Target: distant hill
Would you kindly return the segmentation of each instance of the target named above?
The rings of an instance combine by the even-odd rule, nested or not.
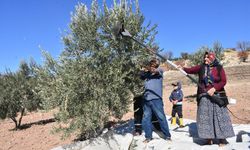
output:
[[[237,56],[237,51],[229,49],[227,49],[224,53],[224,57],[222,61],[220,62],[223,64],[227,77],[228,81],[231,81],[246,80],[250,81],[250,61],[249,57],[246,61],[247,62],[240,62],[239,58]],[[166,71],[164,74],[164,80],[167,81],[175,82],[176,81],[181,80],[184,85],[186,84],[190,84],[192,82],[187,78],[185,78],[183,74],[176,70],[172,68],[165,64],[162,64],[161,67]],[[174,61],[175,64],[183,66],[190,66],[189,60],[182,61],[180,60],[178,61]]]
[[[230,82],[231,81],[233,82],[241,80],[248,81],[250,81],[250,66],[249,62],[247,66],[247,64],[242,65],[230,66],[225,66],[224,68],[227,76],[227,80]],[[164,78],[165,84],[169,84],[169,85],[173,82],[181,81],[183,85],[191,84],[191,82],[188,78],[184,77],[184,75],[180,72],[176,70],[172,70],[164,72]],[[170,80],[171,82],[171,83],[169,82]]]
[[[247,62],[241,62],[238,57],[237,54],[239,52],[234,50],[228,49],[226,51],[225,49],[224,56],[223,60],[220,62],[225,66],[233,66],[244,65],[248,65],[250,64],[250,60],[249,58],[245,61]],[[250,54],[249,50],[248,53]]]
[[[250,65],[250,51],[248,51],[249,55],[248,60],[247,58],[246,62],[241,62],[238,57],[237,55],[238,53],[239,52],[233,49],[225,49],[224,54],[223,60],[220,61],[223,66],[226,67],[231,66],[229,67],[234,66]],[[175,64],[183,66],[190,66],[190,60],[176,60],[178,61],[173,61]],[[174,68],[169,65],[169,64],[164,63],[162,65],[161,63],[161,67],[166,71],[167,70],[175,70]]]

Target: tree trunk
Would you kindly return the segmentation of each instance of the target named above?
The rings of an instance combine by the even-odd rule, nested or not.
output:
[[[16,127],[20,128],[21,124],[21,122],[25,109],[26,108],[22,108],[21,113],[21,115],[19,119],[18,126]]]
[[[18,126],[17,121],[15,117],[10,117],[15,124],[15,130],[17,130]]]

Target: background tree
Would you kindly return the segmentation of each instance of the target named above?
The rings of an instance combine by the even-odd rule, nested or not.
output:
[[[213,48],[209,48],[208,46],[203,46],[197,50],[194,54],[190,55],[189,58],[191,62],[191,65],[197,65],[203,63],[204,59],[203,59],[205,52],[214,52],[216,54],[216,58],[220,60],[222,60],[224,56],[224,49],[220,43],[221,42],[216,41],[215,43],[214,41]]]
[[[19,96],[18,91],[16,88],[16,79],[14,74],[8,71],[9,72],[7,72],[1,76],[1,78],[0,83],[1,81],[0,88],[1,92],[0,99],[0,115],[1,119],[10,118],[15,122],[15,126],[16,128],[18,127],[18,123],[15,117],[17,116],[17,112],[20,112],[21,109],[19,103]]]
[[[151,27],[150,23],[144,27],[144,18],[139,9],[138,1],[128,4],[126,0],[121,0],[120,3],[114,2],[112,8],[108,8],[104,2],[103,9],[100,10],[96,1],[92,1],[91,9],[87,9],[87,5],[81,4],[77,5],[74,13],[71,18],[70,31],[63,38],[65,48],[60,56],[58,61],[54,60],[48,53],[44,52],[45,60],[44,66],[36,69],[39,76],[39,82],[38,86],[40,95],[45,99],[43,105],[50,109],[59,107],[59,111],[56,115],[57,121],[65,126],[61,126],[55,131],[64,131],[66,136],[73,132],[80,133],[84,139],[98,135],[111,117],[121,118],[128,110],[134,96],[142,93],[142,82],[139,78],[138,73],[140,68],[140,64],[152,56],[136,43],[128,39],[116,35],[114,27],[122,23],[132,36],[144,42],[150,47],[158,47],[153,41],[157,32],[155,31],[156,25]]]
[[[1,82],[0,87],[1,92],[0,99],[0,115],[1,119],[10,118],[15,124],[15,129],[19,129],[21,128],[21,124],[22,118],[26,110],[28,111],[32,111],[36,110],[41,107],[40,106],[41,99],[40,98],[37,94],[37,92],[35,88],[36,84],[36,79],[33,75],[29,65],[25,62],[21,62],[20,65],[19,70],[15,73],[8,71],[3,75],[1,76],[0,81]],[[19,113],[20,113],[19,118],[17,118]]]
[[[210,49],[208,47],[204,46],[202,46],[202,47],[198,49],[195,53],[190,55],[189,57],[191,65],[197,65],[203,63],[204,59],[203,59],[205,52],[210,51]]]
[[[186,52],[181,52],[181,58],[185,60],[187,60],[189,58],[189,54]]]
[[[240,51],[246,51],[250,49],[250,42],[248,41],[239,41],[241,42],[237,42],[237,49]]]
[[[167,51],[163,52],[163,57],[167,59],[172,60],[173,58],[173,52],[169,50],[170,51]]]
[[[247,60],[249,53],[248,52],[250,49],[250,42],[248,41],[244,41],[240,42],[237,42],[237,49],[239,50],[237,56],[239,57],[240,61],[245,62]]]
[[[213,43],[213,46],[212,51],[216,54],[216,58],[219,60],[223,60],[224,56],[224,49],[222,45],[219,41],[217,41]]]

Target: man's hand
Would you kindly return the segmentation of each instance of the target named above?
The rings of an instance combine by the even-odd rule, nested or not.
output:
[[[140,70],[145,72],[149,71],[145,68],[141,68]]]
[[[142,67],[140,70],[146,72],[148,72],[150,68],[147,66]]]
[[[217,90],[215,88],[211,88],[210,91],[209,89],[207,93],[211,96],[213,96],[215,91]]]

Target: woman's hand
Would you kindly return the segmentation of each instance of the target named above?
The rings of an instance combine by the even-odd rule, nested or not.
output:
[[[207,93],[211,96],[213,96],[215,91],[217,90],[215,88],[211,88],[210,91],[209,89]]]
[[[179,66],[178,64],[177,69],[182,69],[183,71],[183,68],[180,64]]]

